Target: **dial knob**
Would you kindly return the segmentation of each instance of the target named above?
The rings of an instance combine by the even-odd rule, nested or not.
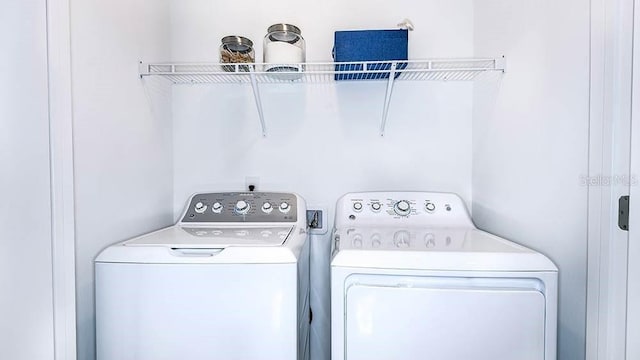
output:
[[[428,202],[425,203],[425,207],[426,211],[431,212],[435,211],[436,207],[434,203],[428,201]]]
[[[394,206],[394,210],[396,214],[402,216],[406,216],[410,214],[411,210],[411,206],[409,202],[405,200],[401,200],[397,202],[396,202]]]
[[[282,202],[279,207],[280,212],[284,213],[288,213],[290,211],[290,207],[289,203],[285,202]]]
[[[212,210],[213,212],[218,214],[222,212],[223,208],[223,205],[221,203],[217,202],[212,205]]]
[[[199,202],[195,204],[195,211],[198,213],[204,213],[206,211],[207,207],[204,203],[200,202]]]
[[[404,230],[399,230],[401,231],[397,231],[394,235],[394,244],[399,248],[405,248],[409,247],[410,241],[410,234],[408,231]]]
[[[264,202],[262,206],[262,210],[263,212],[268,214],[269,212],[270,214],[273,209],[273,207],[271,203],[267,202]]]
[[[361,202],[355,202],[353,205],[353,209],[358,212],[362,210],[363,206]]]
[[[240,200],[236,203],[235,208],[235,212],[241,215],[243,215],[247,214],[250,208],[250,207],[249,203],[243,200]]]
[[[381,210],[381,206],[382,207],[380,203],[379,202],[375,202],[371,204],[371,209],[376,212]]]

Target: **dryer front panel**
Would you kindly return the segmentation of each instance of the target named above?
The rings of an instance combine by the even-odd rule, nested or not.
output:
[[[463,359],[486,360],[506,359],[513,360],[543,360],[545,350],[545,300],[541,282],[532,279],[440,278],[380,276],[357,275],[347,280],[345,291],[345,319],[344,326],[345,360],[385,360],[392,359],[415,360],[421,359],[458,360]]]

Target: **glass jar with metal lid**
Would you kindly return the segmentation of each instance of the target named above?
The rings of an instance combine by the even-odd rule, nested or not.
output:
[[[255,63],[255,53],[253,47],[253,42],[249,39],[245,37],[232,35],[234,36],[226,36],[222,38],[220,49],[220,63]],[[223,67],[223,70],[231,72],[236,71],[236,66],[227,65]],[[249,66],[239,66],[238,71],[249,71]]]
[[[289,24],[274,24],[268,28],[268,32],[264,39],[264,43],[263,58],[266,71],[275,72],[298,72],[303,71],[303,64],[306,59],[306,46],[304,38],[301,35],[301,30],[296,26]]]

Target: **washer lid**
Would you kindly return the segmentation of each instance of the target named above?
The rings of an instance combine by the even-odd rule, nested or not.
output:
[[[172,226],[125,242],[123,246],[160,246],[174,248],[211,248],[279,246],[283,245],[291,233],[293,227],[202,227]]]

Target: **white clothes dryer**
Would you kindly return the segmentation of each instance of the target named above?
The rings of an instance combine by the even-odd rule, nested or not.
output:
[[[309,303],[309,246],[306,221],[306,204],[299,195],[288,193],[205,193],[192,196],[179,222],[173,226],[108,247],[95,259],[96,294],[97,360],[188,360],[232,359],[255,360],[271,359],[306,360],[309,356],[308,346],[310,314]]]
[[[554,264],[544,255],[475,228],[463,202],[457,195],[449,193],[407,192],[348,193],[338,201],[333,235],[331,272],[332,360],[410,360],[427,359],[450,360],[556,360],[557,287],[558,271]]]

